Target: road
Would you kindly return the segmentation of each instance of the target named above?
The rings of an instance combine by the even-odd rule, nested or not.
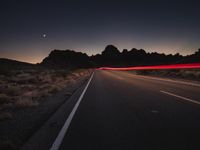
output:
[[[74,114],[69,122],[66,131],[59,147],[60,150],[168,150],[177,149],[195,150],[200,149],[200,85],[195,83],[161,79],[162,78],[145,77],[131,74],[127,72],[98,70],[95,71],[90,83],[81,98],[79,106],[74,110]]]

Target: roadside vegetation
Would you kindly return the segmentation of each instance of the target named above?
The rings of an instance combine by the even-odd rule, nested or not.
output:
[[[156,76],[166,77],[179,78],[184,79],[195,80],[199,81],[200,79],[200,69],[171,69],[169,70],[149,70],[133,71],[130,72],[141,75],[145,75]]]
[[[13,70],[5,71],[5,70],[0,72],[0,121],[4,120],[5,119],[10,119],[13,117],[12,110],[15,109],[22,109],[32,107],[37,107],[41,102],[44,98],[52,95],[64,89],[65,87],[70,86],[79,78],[90,75],[90,71],[85,69],[80,69],[72,71],[66,70],[43,69],[25,69],[23,70]]]

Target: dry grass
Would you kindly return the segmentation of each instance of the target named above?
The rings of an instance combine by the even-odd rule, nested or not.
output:
[[[7,95],[12,96],[17,96],[21,94],[21,92],[20,87],[16,85],[9,84],[6,86],[5,87],[2,91],[3,92]]]
[[[12,114],[9,112],[1,112],[0,110],[0,120],[11,119],[12,118]]]
[[[5,73],[1,73],[0,76],[0,106],[1,114],[0,118],[10,118],[10,113],[7,113],[7,111],[11,107],[15,107],[21,109],[29,107],[34,107],[38,105],[39,105],[41,99],[45,97],[47,97],[62,90],[69,85],[71,86],[73,84],[77,81],[77,79],[84,77],[89,75],[91,71],[82,69],[73,71],[61,70],[53,70],[49,69],[43,70],[32,69],[28,70],[18,70],[6,71]],[[71,93],[66,93],[66,95],[71,95]]]
[[[38,102],[33,100],[32,98],[28,97],[24,97],[22,98],[21,98],[15,102],[16,107],[19,108],[36,107],[34,106],[37,106],[39,103]]]
[[[0,94],[0,104],[8,103],[10,101],[10,97],[5,94]]]
[[[182,78],[187,79],[200,80],[200,69],[177,69],[175,70],[148,70],[140,71],[136,71],[137,74],[148,75],[163,76]]]
[[[72,93],[70,92],[66,92],[65,95],[68,96],[72,95]]]
[[[61,86],[55,85],[51,85],[48,90],[49,93],[53,94],[61,90],[63,88]]]

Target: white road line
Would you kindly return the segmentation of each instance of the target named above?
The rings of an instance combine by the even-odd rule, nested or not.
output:
[[[181,98],[180,99],[188,101],[196,104],[200,105],[200,101],[192,100],[192,99],[181,96],[168,92],[164,91],[161,90],[160,92],[167,94],[171,96],[173,96],[177,98]]]
[[[55,140],[50,149],[51,150],[58,150],[60,146],[67,131],[73,118],[78,107],[88,87],[93,77],[94,73],[93,72],[87,84],[79,98],[72,111],[67,119],[64,124],[58,135]]]
[[[153,77],[138,75],[132,75],[134,76],[143,77],[141,78],[151,79],[163,81],[176,83],[183,84],[187,85],[200,87],[200,84],[196,83],[182,81],[178,81],[170,79],[166,79],[162,78]]]

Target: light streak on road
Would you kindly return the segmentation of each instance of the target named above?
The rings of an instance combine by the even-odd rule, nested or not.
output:
[[[117,70],[121,71],[136,70],[154,70],[169,69],[196,69],[200,68],[200,63],[189,63],[187,64],[176,64],[164,65],[160,65],[146,66],[142,66],[126,67],[116,67],[118,68],[110,67],[103,67],[97,69],[101,70]]]

